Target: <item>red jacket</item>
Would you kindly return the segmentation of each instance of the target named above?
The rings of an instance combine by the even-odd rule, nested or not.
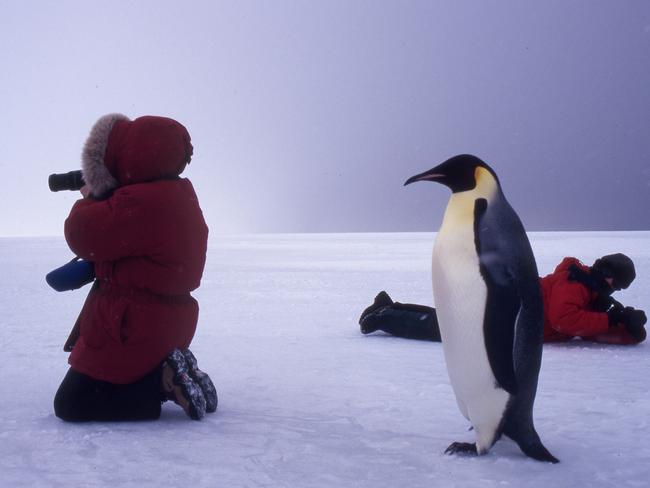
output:
[[[205,262],[208,231],[194,190],[189,180],[176,177],[184,168],[191,154],[189,136],[183,126],[172,120],[158,117],[143,117],[132,122],[118,117],[111,124],[96,131],[103,119],[95,126],[84,151],[84,179],[94,195],[115,188],[112,195],[105,200],[83,199],[75,203],[65,224],[65,235],[70,248],[80,257],[95,263],[96,282],[85,303],[80,316],[80,335],[69,358],[72,368],[93,378],[114,383],[132,383],[155,369],[174,348],[187,348],[191,342],[198,319],[198,303],[189,293],[199,286]],[[95,161],[86,161],[92,155],[93,138],[104,140],[105,151],[94,152],[103,155],[102,164],[114,181],[107,181],[93,173]]]
[[[590,268],[575,258],[567,257],[556,267],[554,272],[540,279],[544,306],[544,342],[565,341],[577,336],[599,342],[630,344],[634,342],[629,334],[621,324],[610,328],[607,313],[594,310],[594,305],[598,294],[583,284],[568,279],[569,269],[573,264],[587,272]]]

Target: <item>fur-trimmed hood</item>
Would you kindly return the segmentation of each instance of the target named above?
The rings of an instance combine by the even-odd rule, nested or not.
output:
[[[170,118],[154,116],[143,116],[132,121],[124,115],[117,113],[102,116],[94,125],[85,143],[82,153],[82,171],[84,180],[92,195],[96,197],[104,196],[120,186],[176,177],[181,174],[185,167],[191,161],[192,146],[189,134],[183,125]]]

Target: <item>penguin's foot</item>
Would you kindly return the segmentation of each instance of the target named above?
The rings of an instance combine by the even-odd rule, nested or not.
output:
[[[454,442],[445,450],[445,454],[451,455],[454,454],[470,456],[474,456],[478,455],[477,450],[476,444],[472,443],[460,442]]]

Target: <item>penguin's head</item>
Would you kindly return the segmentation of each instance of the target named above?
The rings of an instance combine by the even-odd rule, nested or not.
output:
[[[418,181],[431,181],[440,183],[447,186],[455,193],[472,190],[477,186],[479,177],[487,171],[494,179],[498,186],[499,182],[496,173],[484,162],[476,156],[465,154],[452,157],[439,165],[429,170],[409,178],[404,184],[405,186]],[[483,171],[477,171],[480,167]]]

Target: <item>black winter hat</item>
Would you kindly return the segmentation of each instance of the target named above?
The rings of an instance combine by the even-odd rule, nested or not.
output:
[[[617,254],[607,255],[600,258],[595,261],[592,268],[602,274],[606,278],[613,278],[613,287],[616,289],[626,289],[632,283],[636,276],[634,264],[629,257],[621,253],[615,253]]]

